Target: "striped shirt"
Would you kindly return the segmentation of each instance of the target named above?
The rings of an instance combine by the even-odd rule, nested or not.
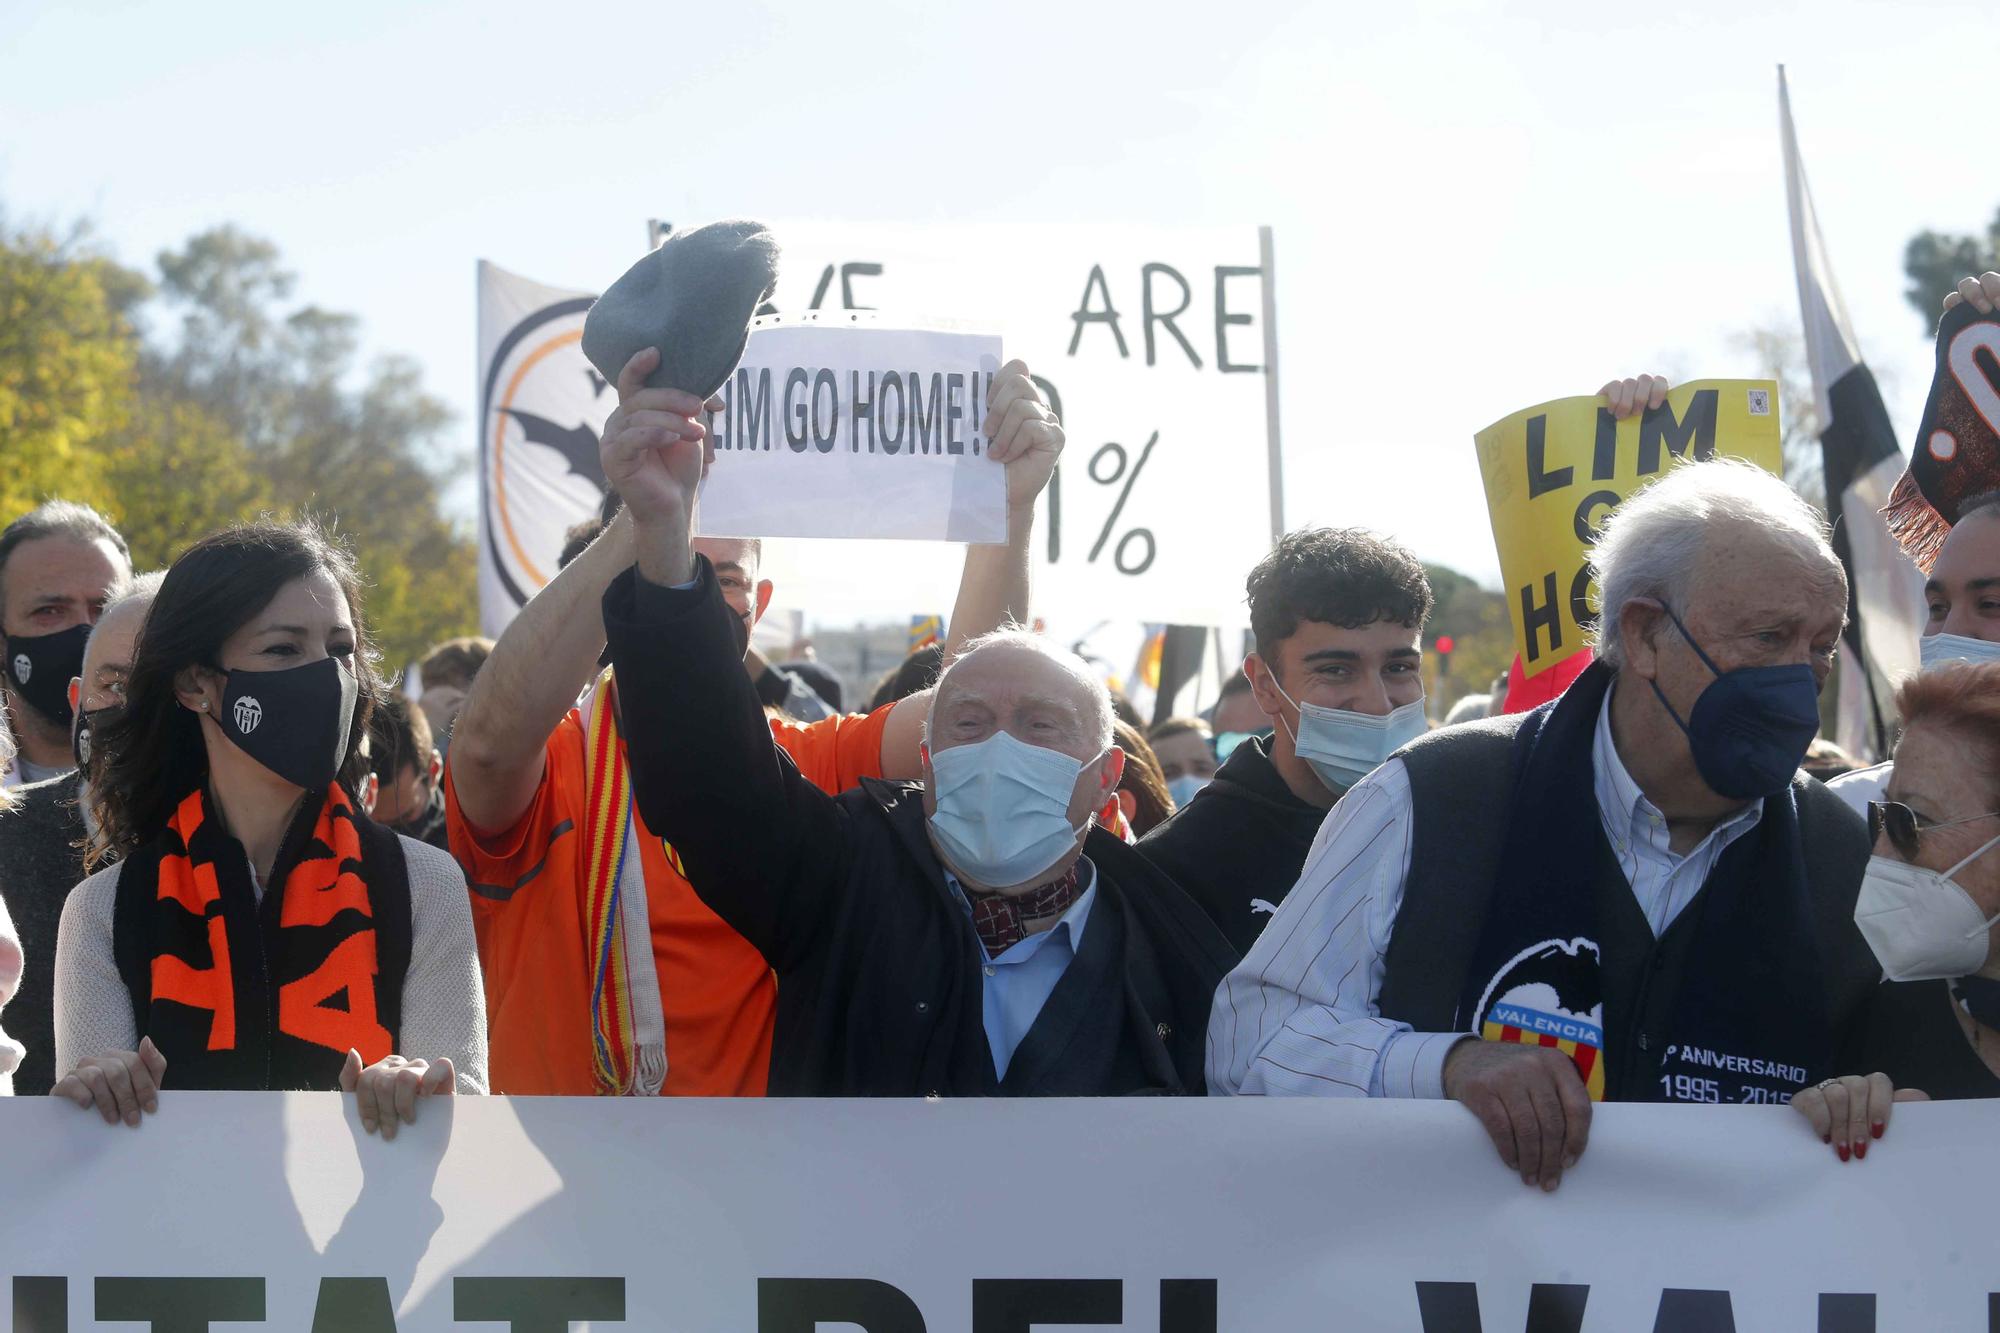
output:
[[[1379,1015],[1385,956],[1411,864],[1412,803],[1407,769],[1392,758],[1347,792],[1324,821],[1297,883],[1248,955],[1220,986],[1211,1014],[1207,1061],[1207,1084],[1214,1094],[1442,1097],[1444,1057],[1466,1033],[1419,1033]],[[1656,937],[1663,933],[1697,893],[1723,851],[1761,819],[1761,799],[1719,824],[1685,856],[1671,851],[1668,823],[1627,771],[1613,742],[1608,692],[1593,742],[1594,789],[1603,831]]]

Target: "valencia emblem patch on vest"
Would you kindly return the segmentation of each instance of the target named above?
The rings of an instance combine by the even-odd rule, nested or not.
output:
[[[1535,1045],[1560,1050],[1575,1063],[1593,1101],[1602,1101],[1605,1088],[1603,1061],[1603,1009],[1599,975],[1600,949],[1596,942],[1585,938],[1545,940],[1520,951],[1497,972],[1482,992],[1471,1029],[1484,1040]]]

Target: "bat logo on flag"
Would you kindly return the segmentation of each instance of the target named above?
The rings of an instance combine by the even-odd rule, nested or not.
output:
[[[1547,940],[1523,950],[1500,969],[1480,999],[1474,1031],[1485,1040],[1511,1042],[1560,1050],[1574,1061],[1593,1101],[1604,1096],[1602,993],[1599,974],[1600,950],[1594,940]]]
[[[539,415],[519,409],[507,408],[502,412],[520,424],[526,442],[554,449],[564,458],[567,472],[585,478],[602,491],[608,487],[601,463],[599,434],[586,424],[565,428]]]

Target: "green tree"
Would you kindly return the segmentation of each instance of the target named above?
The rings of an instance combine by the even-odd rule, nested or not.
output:
[[[1496,675],[1507,671],[1514,655],[1513,633],[1504,597],[1456,570],[1440,565],[1425,565],[1434,598],[1434,609],[1425,631],[1427,691],[1432,697],[1432,715],[1441,718],[1460,697],[1487,691]],[[1437,657],[1430,649],[1440,635],[1449,635],[1455,641],[1448,676],[1435,677]]]
[[[274,245],[226,226],[205,232],[159,257],[161,297],[180,317],[178,339],[149,354],[147,380],[207,413],[245,441],[270,503],[322,518],[352,547],[369,582],[367,615],[371,630],[392,664],[408,663],[439,639],[474,630],[476,567],[472,538],[441,516],[437,500],[453,468],[439,465],[436,441],[451,419],[447,407],[424,390],[414,362],[386,357],[362,372],[356,368],[359,322],[354,316],[311,306],[285,310],[296,284]]]
[[[99,442],[103,491],[100,504],[129,542],[135,570],[164,569],[195,539],[227,525],[263,514],[282,515],[282,508],[273,504],[270,484],[248,447],[234,430],[199,405],[158,388],[142,394],[130,424]]]
[[[1906,246],[1903,269],[1910,282],[1905,296],[1923,319],[1927,334],[1935,327],[1943,298],[1961,278],[2000,268],[2000,210],[1996,210],[1983,235],[1954,235],[1926,230],[1913,237]]]
[[[133,408],[136,347],[124,310],[144,281],[89,250],[81,229],[64,238],[38,228],[16,231],[0,226],[0,512],[11,517],[53,494],[87,500],[102,496],[100,461],[91,443],[122,430]]]

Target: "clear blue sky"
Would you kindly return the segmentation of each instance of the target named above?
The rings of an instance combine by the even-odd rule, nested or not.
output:
[[[15,218],[91,216],[120,258],[137,263],[204,226],[232,221],[278,242],[301,277],[301,297],[363,316],[369,349],[412,352],[461,419],[448,447],[470,453],[477,258],[560,286],[602,286],[641,251],[648,215],[687,223],[725,215],[955,221],[1067,220],[1274,224],[1290,522],[1368,522],[1484,579],[1498,577],[1470,434],[1513,409],[1652,367],[1681,376],[1754,373],[1729,335],[1756,322],[1797,321],[1776,127],[1775,64],[1788,64],[1802,144],[1837,275],[1906,442],[1928,383],[1928,343],[1901,294],[1900,249],[1918,228],[1978,229],[2000,203],[1991,132],[1994,5],[1449,3],[1419,6],[1006,4],[479,5],[452,3],[179,6],[13,0],[0,7],[0,200]]]

